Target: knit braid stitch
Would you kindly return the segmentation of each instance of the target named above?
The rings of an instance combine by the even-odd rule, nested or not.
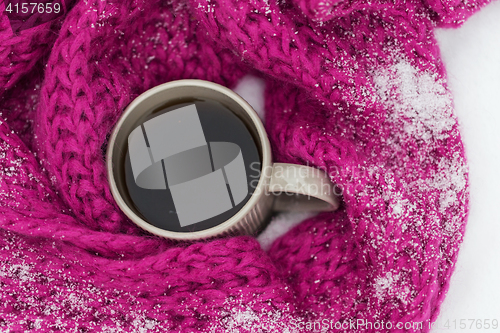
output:
[[[282,161],[307,163],[331,170],[332,177],[344,190],[345,213],[319,217],[305,222],[274,244],[270,251],[271,256],[287,274],[288,280],[296,292],[298,308],[310,319],[339,321],[349,318],[365,319],[380,318],[393,322],[423,322],[436,319],[438,306],[443,299],[464,230],[468,194],[466,188],[467,177],[462,148],[455,122],[448,118],[437,131],[442,135],[441,139],[424,140],[416,137],[431,129],[424,126],[421,116],[405,119],[408,114],[392,114],[378,127],[380,135],[372,136],[370,144],[351,129],[365,121],[350,110],[331,114],[325,125],[325,114],[314,111],[319,107],[303,96],[294,88],[290,88],[284,99],[277,99],[273,89],[268,93],[275,97],[269,100],[266,110],[276,110],[275,118],[269,121],[274,150]],[[434,81],[425,77],[417,79],[433,85]],[[399,132],[395,132],[395,123],[404,129]],[[442,107],[449,108],[445,101],[440,101]],[[437,124],[444,118],[431,120]],[[422,125],[423,133],[415,133]],[[275,122],[284,125],[272,127]],[[403,70],[410,70],[405,63]],[[395,75],[407,75],[396,71]],[[416,81],[404,84],[420,84]]]
[[[243,74],[242,70],[235,65],[228,51],[217,51],[197,36],[205,33],[197,31],[196,22],[190,19],[185,7],[180,4],[175,7],[160,2],[140,3],[130,1],[113,3],[97,2],[93,5],[86,6],[81,2],[73,9],[65,23],[49,59],[45,83],[41,90],[36,133],[39,138],[38,149],[40,156],[62,197],[78,218],[91,228],[116,232],[139,233],[138,229],[124,219],[124,215],[119,212],[109,191],[103,160],[103,151],[110,129],[123,109],[132,99],[145,90],[166,81],[182,78],[199,78],[230,85]]]
[[[30,148],[33,135],[32,124],[38,100],[38,92],[43,76],[43,67],[50,50],[57,37],[56,31],[60,29],[64,16],[50,22],[43,23],[34,29],[23,30],[17,34],[13,34],[7,15],[0,15],[0,111],[2,115],[9,123],[12,129],[19,134]],[[5,3],[1,2],[0,7],[1,12],[5,13]],[[69,1],[67,10],[71,5],[71,1]]]
[[[69,213],[55,193],[32,155],[6,124],[0,125],[0,150],[2,213],[0,255],[0,270],[3,305],[0,309],[0,328],[13,331],[26,330],[48,331],[59,330],[83,332],[104,331],[118,331],[225,332],[241,328],[241,332],[252,332],[264,325],[271,327],[271,332],[283,332],[293,313],[292,296],[270,259],[262,250],[254,238],[238,237],[166,247],[155,238],[110,233],[81,227]],[[110,256],[113,251],[118,258],[107,259],[102,254]],[[250,315],[257,319],[249,322],[244,319]]]
[[[0,96],[0,113],[10,127],[23,141],[30,148],[32,148],[33,136],[33,124],[36,113],[36,109],[38,104],[39,92],[41,84],[43,78],[41,74],[42,73],[41,66],[37,65],[34,69],[29,72],[24,76],[10,89]]]
[[[466,166],[456,122],[452,115],[452,100],[446,86],[444,70],[432,32],[435,23],[419,4],[397,2],[381,11],[364,10],[320,24],[309,21],[292,9],[284,9],[273,3],[254,1],[250,7],[227,1],[222,6],[209,2],[198,1],[199,15],[216,40],[220,40],[223,46],[241,50],[243,58],[265,73],[294,83],[299,86],[269,88],[266,108],[268,128],[278,161],[307,163],[328,169],[335,183],[343,187],[347,216],[327,225],[323,219],[306,222],[277,242],[269,252],[276,262],[285,263],[283,269],[296,293],[298,305],[308,318],[338,320],[381,318],[392,321],[423,321],[436,318],[438,307],[443,298],[464,230],[468,199]],[[346,237],[345,242],[357,245],[357,249],[337,247],[332,239]],[[231,17],[230,29],[221,24]],[[241,24],[249,16],[254,24]],[[343,236],[339,228],[352,231]],[[360,272],[358,277],[352,270],[353,265]],[[311,234],[310,238],[298,235]]]
[[[6,3],[2,1],[0,4],[0,9],[2,13],[0,17],[0,96],[8,89],[14,86],[23,75],[32,70],[41,57],[48,54],[57,36],[54,32],[59,29],[62,21],[61,17],[53,21],[41,24],[35,29],[24,30],[18,34],[13,34],[8,17],[5,10]]]
[[[428,332],[428,322],[435,320],[447,289],[465,227],[468,199],[465,157],[433,29],[438,25],[457,25],[485,2],[457,3],[444,9],[432,2],[289,1],[181,1],[80,1],[66,16],[54,42],[50,29],[59,29],[55,21],[24,31],[18,36],[10,35],[5,17],[1,21],[7,45],[0,54],[0,87],[8,123],[0,124],[0,229],[0,281],[4,306],[0,308],[0,327],[7,330],[124,331],[221,332],[301,332],[310,321],[344,322],[357,321],[423,322],[424,326],[401,330],[388,328],[382,331]],[[257,69],[267,78],[266,123],[276,161],[308,164],[325,169],[343,192],[343,207],[335,213],[323,213],[300,224],[275,242],[267,255],[252,237],[237,237],[178,244],[146,234],[126,219],[114,204],[107,182],[103,158],[107,137],[123,109],[136,95],[160,83],[181,78],[202,78],[232,87],[248,69]],[[42,84],[38,65],[49,51]],[[35,105],[36,112],[20,116]],[[37,42],[45,47],[34,50]]]

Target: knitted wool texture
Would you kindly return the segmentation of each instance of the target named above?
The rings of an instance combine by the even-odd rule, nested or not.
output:
[[[468,202],[467,167],[444,69],[432,31],[437,27],[458,26],[486,1],[424,0],[393,1],[325,0],[255,0],[91,1],[77,1],[62,18],[13,34],[1,3],[0,25],[0,109],[5,120],[0,125],[0,327],[1,331],[54,330],[81,332],[117,331],[224,332],[304,332],[312,323],[326,331],[359,332],[427,332],[445,295],[465,226]],[[160,83],[183,78],[205,79],[231,87],[247,72],[260,73],[266,80],[266,125],[276,160],[325,168],[343,193],[343,208],[308,219],[274,242],[267,254],[252,236],[226,237],[194,242],[174,242],[150,235],[132,224],[118,209],[109,191],[104,161],[108,135],[124,108],[140,93]],[[348,324],[357,321],[389,323],[393,326],[354,328]]]

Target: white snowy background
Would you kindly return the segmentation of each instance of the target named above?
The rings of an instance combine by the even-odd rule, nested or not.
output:
[[[473,16],[459,29],[440,29],[436,34],[448,73],[448,82],[454,96],[455,113],[458,117],[469,163],[470,173],[470,211],[466,233],[447,296],[441,308],[441,313],[432,332],[485,332],[500,331],[500,327],[496,330],[484,328],[484,320],[489,319],[490,325],[493,318],[500,322],[500,1],[496,1],[484,8]],[[259,237],[259,241],[265,249],[269,248],[273,240],[307,217],[307,213],[278,215]],[[248,101],[262,117],[264,111],[263,100],[264,82],[257,78],[248,75],[235,90]],[[460,319],[464,319],[467,325],[466,329],[459,329]],[[476,326],[477,320],[481,320],[482,328]]]

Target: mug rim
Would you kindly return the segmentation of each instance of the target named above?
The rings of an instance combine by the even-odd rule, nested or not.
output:
[[[196,79],[182,79],[161,84],[150,89],[137,96],[126,108],[115,125],[109,139],[106,154],[106,166],[108,181],[112,195],[121,211],[134,223],[143,229],[153,234],[167,238],[182,240],[200,239],[212,237],[223,233],[232,229],[232,227],[238,224],[267,193],[266,186],[270,177],[266,172],[272,164],[272,159],[269,139],[266,132],[263,124],[256,112],[244,99],[232,90],[214,82]],[[147,99],[166,90],[183,87],[195,87],[208,89],[219,93],[228,97],[237,103],[249,117],[255,130],[257,131],[260,143],[256,143],[260,146],[262,156],[261,167],[261,171],[258,183],[249,199],[241,209],[228,219],[217,225],[207,229],[190,232],[178,232],[162,229],[151,224],[146,221],[134,212],[124,200],[117,186],[113,166],[113,154],[118,134],[129,116],[134,113],[137,107]],[[167,98],[164,102],[168,102]]]

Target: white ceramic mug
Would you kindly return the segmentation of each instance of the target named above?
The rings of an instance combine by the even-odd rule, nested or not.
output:
[[[173,239],[193,239],[206,238],[226,233],[254,234],[267,222],[273,211],[293,210],[297,211],[332,211],[338,208],[339,202],[330,179],[323,171],[309,166],[272,162],[270,143],[261,120],[249,104],[233,91],[218,84],[201,80],[178,80],[159,85],[145,92],[135,99],[126,109],[116,125],[109,140],[106,158],[108,176],[111,192],[121,210],[135,223],[142,228],[154,234]],[[260,177],[250,198],[242,208],[226,221],[208,229],[189,232],[176,232],[162,229],[144,220],[135,208],[127,190],[123,166],[128,146],[128,139],[138,122],[158,107],[167,103],[175,104],[175,102],[187,98],[216,100],[233,112],[246,126],[255,141],[261,160]]]

